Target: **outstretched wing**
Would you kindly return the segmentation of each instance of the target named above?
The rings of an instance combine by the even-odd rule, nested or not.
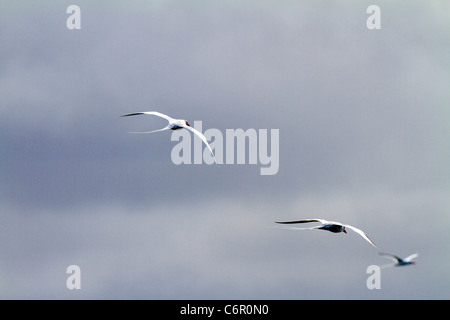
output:
[[[384,256],[384,257],[392,260],[397,263],[399,263],[402,259],[399,257],[391,254],[380,252],[379,255]]]
[[[215,163],[218,164],[214,154],[211,147],[210,146],[205,136],[200,132],[192,127],[188,125],[183,125],[184,128],[187,129],[192,132],[200,138],[206,145],[210,151],[212,156],[213,156]]]
[[[130,132],[128,133],[139,134],[145,134],[157,132],[162,131],[168,130],[172,129],[168,126],[165,127],[161,129],[158,129],[150,131],[142,132]]]
[[[150,111],[148,112],[141,112],[133,113],[122,115],[122,117],[139,115],[143,115],[147,114],[148,115],[152,115],[160,117],[165,119],[170,122],[174,120],[170,117],[166,115],[159,112]],[[170,124],[165,127],[161,129],[154,130],[145,132],[128,132],[131,133],[140,134],[144,134],[162,131],[169,130],[170,128]]]
[[[160,117],[165,119],[170,122],[174,120],[170,117],[166,115],[159,112],[151,111],[147,111],[149,112],[139,112],[122,115],[122,117],[129,116],[142,115],[146,114],[147,115],[152,115]]]
[[[295,227],[289,226],[275,226],[275,228],[278,228],[290,230],[312,230],[320,228],[322,226],[317,226],[306,228]]]
[[[409,262],[414,259],[418,257],[418,253],[414,253],[416,254],[413,254],[403,259],[404,261]]]
[[[360,235],[367,241],[375,247],[377,247],[371,239],[361,230],[357,228],[350,225],[345,225],[345,227],[349,228],[354,231]]]
[[[287,221],[276,221],[276,223],[283,224],[294,224],[303,223],[316,222],[320,222],[322,224],[326,224],[329,222],[323,219],[301,219],[303,220]]]

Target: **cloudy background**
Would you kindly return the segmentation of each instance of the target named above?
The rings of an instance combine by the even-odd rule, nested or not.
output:
[[[185,1],[1,1],[0,5],[0,299],[450,299],[450,213],[450,111],[450,2],[444,1]],[[280,166],[277,175],[260,176],[260,165],[173,165],[170,155],[176,143],[170,140],[170,132],[131,136],[128,131],[157,129],[166,121],[152,117],[120,118],[121,113],[156,110],[191,122],[201,119],[204,129],[279,129]],[[360,226],[381,249],[403,257],[419,251],[417,266],[382,270],[380,291],[366,288],[367,266],[390,263],[356,233],[297,232],[273,228],[274,221],[318,217]],[[81,267],[81,290],[66,289],[66,268],[73,263]],[[81,30],[66,29],[67,9],[72,3],[81,7]],[[381,30],[366,29],[367,9],[372,3],[381,7]]]

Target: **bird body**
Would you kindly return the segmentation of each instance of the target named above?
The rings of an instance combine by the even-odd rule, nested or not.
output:
[[[316,227],[317,229],[329,231],[334,233],[338,233],[343,232],[347,233],[342,225],[332,224],[327,224],[325,225]]]

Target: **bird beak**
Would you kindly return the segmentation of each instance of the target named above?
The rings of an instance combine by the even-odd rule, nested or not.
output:
[[[343,232],[346,234],[347,234],[347,232],[344,228]]]
[[[186,121],[186,125],[189,126],[191,125]]]

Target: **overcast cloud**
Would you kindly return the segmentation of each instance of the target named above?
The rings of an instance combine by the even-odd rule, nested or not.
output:
[[[7,299],[391,299],[450,299],[449,252],[450,203],[449,192],[450,4],[446,1],[376,1],[381,9],[381,30],[366,29],[368,1],[266,1],[20,1],[3,1],[0,6],[0,298]],[[260,175],[261,164],[174,165],[170,156],[175,144],[169,131],[145,135],[131,135],[128,131],[152,130],[165,126],[165,120],[151,117],[119,117],[127,113],[152,110],[203,124],[203,129],[216,128],[225,134],[226,129],[279,129],[279,172],[274,175]],[[365,230],[382,251],[404,256],[419,252],[416,266],[382,270],[381,290],[366,288],[367,267],[389,262],[355,233],[297,232],[272,228],[277,220],[322,218],[352,224]],[[77,4],[81,10],[81,30],[70,30],[66,28],[67,6]],[[68,290],[66,268],[73,263],[81,267],[81,290]]]

